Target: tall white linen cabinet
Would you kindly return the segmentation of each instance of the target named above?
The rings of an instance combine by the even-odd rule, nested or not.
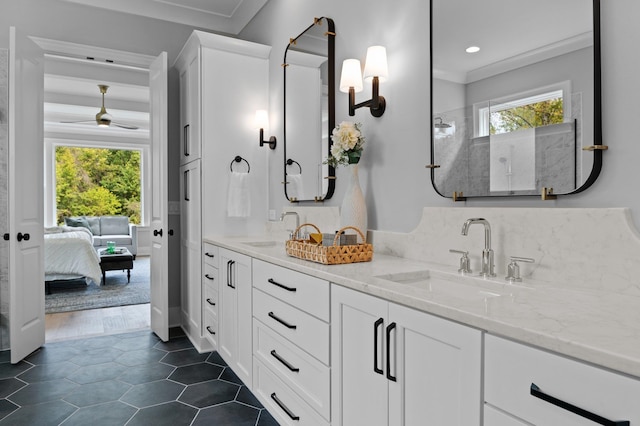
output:
[[[220,322],[225,320],[220,283],[223,274],[218,275],[218,269],[223,267],[217,258],[220,254],[208,245],[203,246],[203,235],[249,235],[261,232],[268,215],[268,188],[267,169],[269,150],[259,146],[259,134],[253,123],[256,109],[268,109],[268,68],[270,47],[229,37],[194,30],[174,64],[180,76],[180,86],[181,244],[181,296],[180,323],[198,351],[218,350]],[[247,174],[250,209],[247,217],[229,217],[227,207],[228,188],[232,171]],[[251,339],[250,317],[247,330],[237,330],[239,336]],[[231,366],[234,360],[225,359]]]

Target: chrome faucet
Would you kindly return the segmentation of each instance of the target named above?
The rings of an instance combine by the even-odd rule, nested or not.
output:
[[[463,224],[461,233],[463,236],[467,236],[470,225],[478,223],[484,225],[485,237],[485,246],[482,252],[482,262],[480,275],[484,277],[495,277],[494,253],[491,247],[491,228],[489,222],[483,218],[470,218]]]
[[[299,221],[300,221],[298,213],[294,211],[286,211],[282,213],[280,217],[280,221],[283,221],[286,216],[291,215],[295,215],[296,223],[295,227],[291,233],[291,238],[296,239],[299,237],[296,233],[299,227]]]

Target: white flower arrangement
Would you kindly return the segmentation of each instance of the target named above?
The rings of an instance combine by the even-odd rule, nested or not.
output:
[[[358,164],[363,150],[363,146],[365,142],[365,138],[360,131],[361,124],[346,121],[342,121],[332,132],[332,139],[333,143],[331,149],[331,154],[324,163],[334,167],[339,165]]]

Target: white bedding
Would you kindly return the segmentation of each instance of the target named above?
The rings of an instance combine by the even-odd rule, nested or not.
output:
[[[56,275],[73,275],[87,277],[99,285],[102,274],[100,266],[100,259],[93,246],[91,233],[81,228],[76,228],[75,230],[67,232],[45,233],[44,255],[45,271],[45,275],[48,277]]]

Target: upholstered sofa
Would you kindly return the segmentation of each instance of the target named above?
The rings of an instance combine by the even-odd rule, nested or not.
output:
[[[75,217],[66,217],[64,220],[66,226],[79,226],[84,227],[90,230],[93,236],[93,246],[97,248],[102,247],[106,247],[108,241],[114,241],[117,247],[126,247],[135,258],[137,253],[137,226],[129,222],[128,216],[77,216]]]

